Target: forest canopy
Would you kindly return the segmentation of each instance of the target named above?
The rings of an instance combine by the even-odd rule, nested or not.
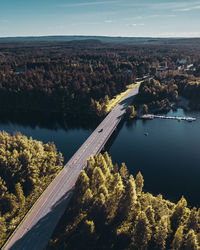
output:
[[[57,152],[55,145],[51,143],[43,144],[42,142],[31,139],[33,138],[28,138],[20,133],[16,133],[12,136],[5,132],[0,132],[0,246],[2,245],[9,235],[10,235],[33,204],[62,168],[63,166],[63,158],[61,154]]]
[[[163,199],[162,195],[155,196],[149,193],[143,192],[144,179],[140,172],[134,177],[129,174],[124,162],[119,169],[117,165],[113,165],[112,159],[105,153],[88,159],[87,168],[82,171],[76,183],[75,193],[68,208],[56,229],[47,249],[120,249],[184,249],[199,249],[200,245],[200,211],[195,208],[188,209],[186,200],[183,196],[177,204],[173,203],[167,200]]]
[[[195,42],[195,46],[183,43],[180,47],[178,41],[170,45],[157,43],[155,44],[122,44],[113,43],[106,44],[88,40],[87,42],[52,42],[6,43],[0,43],[0,112],[8,113],[11,110],[17,113],[41,112],[60,113],[68,117],[90,116],[95,117],[104,116],[103,108],[106,100],[111,99],[116,95],[124,91],[127,85],[131,84],[136,78],[140,78],[146,75],[153,75],[158,82],[174,80],[176,76],[183,75],[187,75],[196,77],[200,76],[200,48]],[[181,58],[186,61],[186,65],[180,65]],[[187,70],[187,64],[193,65],[192,70]],[[166,88],[161,94],[166,95]],[[174,96],[178,94],[175,91]]]

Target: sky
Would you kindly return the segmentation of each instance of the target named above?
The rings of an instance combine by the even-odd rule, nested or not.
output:
[[[18,0],[0,0],[0,37],[31,36],[64,35],[86,35],[109,36],[138,37],[200,37],[200,1],[186,0],[108,0]]]

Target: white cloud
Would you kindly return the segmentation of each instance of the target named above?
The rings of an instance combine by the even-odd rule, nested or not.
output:
[[[89,25],[98,25],[102,23],[98,22],[76,22],[78,23],[73,23],[70,25],[75,26]]]
[[[195,10],[200,9],[200,5],[196,5],[198,6],[188,7],[190,8],[185,8],[174,10],[176,11],[185,12]]]
[[[104,23],[112,23],[114,21],[110,20],[104,20]]]
[[[89,2],[75,3],[69,4],[71,3],[67,4],[63,4],[57,5],[60,7],[75,7],[88,6],[103,5],[109,4],[116,3],[116,1],[96,1],[98,2],[92,1],[94,2]]]
[[[127,26],[132,27],[140,26],[144,26],[144,23],[133,23],[131,24],[127,24]]]
[[[171,2],[173,1],[168,1],[157,3],[153,3],[151,2],[144,4],[144,8],[147,8],[158,11],[164,10],[175,11],[188,11],[198,9],[200,8],[200,1],[188,0],[190,1],[177,1]]]
[[[132,17],[128,17],[123,19],[124,20],[142,20],[151,19],[162,18],[160,17],[164,18],[168,18],[177,17],[177,15],[173,14],[160,15],[156,14],[154,15],[139,16]]]

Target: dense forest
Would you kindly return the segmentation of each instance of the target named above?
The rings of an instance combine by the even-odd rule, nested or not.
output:
[[[196,109],[200,110],[200,78],[192,75],[184,75],[180,76],[176,76],[175,78],[175,82],[176,82],[178,86],[178,90],[181,95],[187,98],[190,102],[190,106],[192,109]]]
[[[197,44],[193,45],[175,43],[172,45],[158,43],[154,44],[104,43],[97,40],[85,40],[87,41],[57,42],[0,42],[0,113],[7,113],[11,110],[16,113],[25,114],[32,112],[58,113],[67,118],[85,116],[100,117],[106,114],[104,107],[107,99],[110,99],[125,90],[127,85],[132,83],[136,78],[140,78],[146,75],[152,75],[162,84],[163,79],[168,83],[169,79],[173,80],[175,76],[188,75],[198,77],[200,70],[200,48]],[[193,64],[193,70],[184,71],[184,67],[189,64]],[[166,88],[162,90],[162,95],[166,95]],[[184,60],[186,65],[179,63]],[[176,98],[176,91],[174,94]]]
[[[44,144],[31,138],[30,139],[18,133],[12,136],[5,132],[0,132],[0,246],[2,245],[9,235],[10,235],[33,204],[56,175],[63,167],[63,158],[61,154],[57,152],[55,145],[51,143]]]
[[[162,195],[154,196],[143,191],[144,180],[140,171],[134,179],[133,175],[129,175],[126,165],[123,162],[119,169],[117,165],[113,165],[112,161],[108,154],[104,153],[89,159],[86,170],[82,171],[76,183],[75,193],[66,212],[57,227],[47,249],[120,249],[182,249],[191,250],[199,249],[200,245],[200,209],[192,208],[188,209],[186,200],[183,196],[177,204],[171,202],[167,200],[163,199]]]
[[[139,106],[139,104],[143,104],[143,110],[142,108],[143,113],[162,112],[169,109],[171,105],[171,103],[174,103],[178,101],[178,87],[174,82],[174,80],[169,81],[166,85],[166,83],[161,83],[157,80],[153,79],[149,79],[142,82],[140,86],[139,93],[136,98],[136,102]]]
[[[86,40],[69,42],[53,41],[30,41],[0,42],[0,110],[1,120],[10,118],[12,112],[13,119],[24,119],[25,124],[28,116],[38,124],[43,118],[45,126],[51,126],[56,128],[56,122],[51,125],[49,121],[62,117],[68,121],[77,123],[79,117],[81,121],[91,124],[106,114],[106,104],[116,95],[126,90],[126,87],[137,79],[147,79],[142,82],[135,106],[130,105],[127,110],[126,117],[133,118],[137,113],[138,105],[142,104],[143,113],[167,109],[182,96],[190,100],[190,107],[200,109],[200,47],[197,43],[193,44],[181,43],[149,43],[106,43],[96,40]],[[200,211],[195,208],[189,209],[183,196],[177,204],[165,200],[161,195],[155,196],[143,191],[144,180],[140,172],[134,177],[129,174],[124,162],[120,168],[113,164],[108,153],[89,158],[87,169],[82,171],[76,184],[75,194],[49,244],[48,249],[200,249]],[[63,158],[52,143],[44,144],[16,133],[13,137],[5,132],[0,132],[0,247],[13,231],[30,208],[43,191],[62,168]],[[61,121],[63,128],[67,123]]]

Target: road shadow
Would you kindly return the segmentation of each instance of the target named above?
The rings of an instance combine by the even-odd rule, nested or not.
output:
[[[62,196],[55,204],[47,215],[43,217],[28,231],[24,234],[22,238],[17,241],[10,249],[11,250],[41,250],[45,249],[55,228],[59,221],[61,217],[64,213],[67,206],[72,196],[74,190],[72,187],[72,189]]]
[[[102,150],[102,154],[103,153],[107,151],[108,153],[110,149],[114,143],[118,136],[120,132],[122,127],[123,127],[124,123],[124,120],[122,120],[118,125],[117,127],[106,143],[103,148]]]
[[[129,97],[124,100],[122,100],[119,104],[123,106],[122,110],[127,109],[127,105],[132,105],[135,99],[135,96],[131,96]]]

